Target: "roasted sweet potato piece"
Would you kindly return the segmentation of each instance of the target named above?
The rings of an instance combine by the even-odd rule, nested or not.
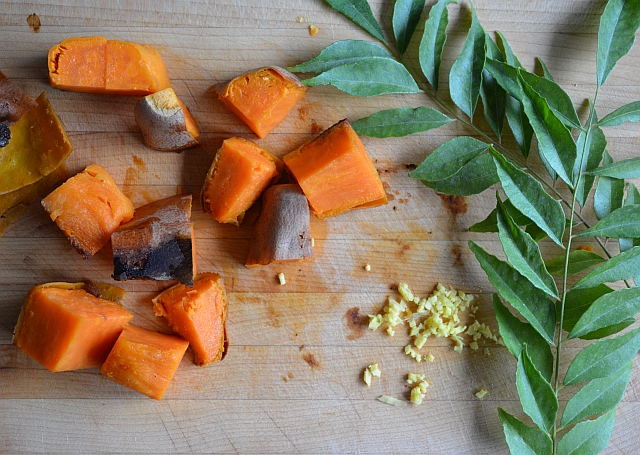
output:
[[[6,126],[10,126],[31,109],[35,108],[38,104],[18,86],[13,83],[0,71],[0,122]]]
[[[192,204],[192,194],[174,196],[153,202],[137,209],[132,220],[118,228],[111,236],[114,267],[113,279],[120,281],[131,279],[177,280],[189,286],[193,284],[195,268],[195,249],[193,245],[193,228],[190,220]]]
[[[266,67],[239,76],[227,83],[218,85],[214,87],[219,99],[239,118],[249,126],[260,138],[264,137],[280,123],[294,106],[303,98],[308,88],[302,84],[296,76],[282,68],[276,67]]]
[[[130,221],[134,214],[134,209],[130,200],[125,196],[105,169],[93,163],[80,173],[70,178],[41,201],[43,206],[52,219],[69,239],[76,250],[85,258],[89,258],[104,246],[109,240],[112,234],[121,224]]]
[[[224,141],[217,153],[206,177],[201,195],[204,212],[211,214],[213,218],[222,223],[240,224],[246,211],[250,208],[267,186],[278,179],[283,165],[281,160],[251,141],[236,137]]]
[[[121,333],[101,369],[101,373],[110,379],[119,384],[158,400],[162,399],[181,361],[188,346],[188,342],[178,337],[155,332],[129,324]]]
[[[246,262],[246,267],[257,267],[275,262],[288,261],[300,261],[304,259],[313,259],[314,254],[311,245],[309,202],[297,184],[282,184],[272,186],[264,192],[262,200],[262,210],[254,226],[249,248],[248,258]]]
[[[168,88],[142,98],[138,101],[134,109],[135,121],[141,130],[144,143],[151,148],[164,151],[177,151],[198,145],[199,130],[196,122],[189,110],[178,98],[172,88]]]
[[[53,87],[65,90],[95,93],[104,93],[122,95],[146,95],[171,87],[161,55],[150,46],[136,43],[108,39],[98,36],[68,38],[50,49],[48,65],[50,82]]]
[[[320,220],[341,214],[353,208],[373,207],[387,203],[387,197],[377,172],[361,141],[346,119],[339,122],[314,139],[288,154],[283,159],[288,169],[297,181],[307,198],[314,213]]]
[[[195,364],[204,365],[221,360],[226,354],[228,343],[226,333],[227,303],[226,294],[222,278],[218,275],[213,273],[202,273],[195,278],[192,289],[180,283],[164,291],[153,299],[153,311],[158,316],[164,316],[173,330],[179,334],[189,342],[195,353]]]
[[[50,283],[34,287],[28,293],[15,329],[13,343],[27,355],[41,364],[51,371],[62,371],[98,367],[103,363],[123,328],[127,325],[133,315],[121,306],[111,301],[96,297],[76,284],[60,283]]]

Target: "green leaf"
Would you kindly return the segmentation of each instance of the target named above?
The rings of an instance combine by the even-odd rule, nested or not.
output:
[[[438,128],[451,122],[453,120],[441,113],[431,108],[423,107],[413,108],[409,106],[405,107],[380,111],[369,116],[358,120],[351,124],[353,128],[358,134],[373,137],[383,138],[392,137],[401,137]]]
[[[562,414],[561,425],[564,427],[573,423],[579,422],[589,416],[605,413],[615,408],[617,404],[621,401],[630,378],[633,367],[633,362],[629,362],[626,366],[613,374],[603,378],[595,379],[584,386],[569,400]]]
[[[606,138],[601,129],[596,126],[591,126],[587,133],[581,131],[576,144],[578,156],[576,160],[576,165],[574,168],[574,181],[578,179],[579,175],[582,173],[591,171],[597,168],[602,159],[607,143]],[[583,174],[579,180],[575,190],[577,201],[581,207],[584,207],[594,183],[595,177],[589,174]],[[594,118],[590,116],[589,122],[593,122]]]
[[[624,190],[624,180],[601,176],[598,181],[594,195],[594,210],[597,218],[601,219],[605,217],[614,210],[622,206]],[[604,165],[613,164],[613,159],[605,149],[603,156],[603,161]]]
[[[601,14],[598,36],[598,47],[596,56],[597,70],[597,80],[598,86],[602,86],[619,59],[628,53],[634,43],[636,31],[640,26],[640,0],[609,0],[602,15]]]
[[[415,169],[409,173],[409,177],[425,180],[437,181],[446,179],[452,176],[461,170],[463,166],[487,149],[487,144],[471,137],[465,136],[458,136],[444,143],[437,148]]]
[[[626,200],[625,198],[624,206],[640,205],[640,193],[634,184],[629,184],[627,195]],[[634,246],[640,245],[640,238],[620,238],[619,243],[620,251],[622,252],[626,251]],[[638,285],[638,281],[634,278],[634,282]]]
[[[497,215],[498,208],[496,207],[484,220],[472,225],[469,229],[470,232],[498,232]],[[509,199],[506,199],[503,203],[505,208],[517,226],[526,226],[533,223],[530,219],[518,211],[511,203]]]
[[[551,239],[559,245],[563,247],[562,238],[564,232],[566,219],[561,204],[545,192],[540,182],[513,164],[489,146],[503,190],[512,203],[521,213],[525,213],[533,222],[549,235]]]
[[[498,139],[502,137],[503,126],[506,106],[506,92],[494,79],[490,72],[483,68],[482,84],[481,82],[480,95],[483,103],[484,117]],[[487,33],[485,37],[487,57],[498,60],[504,59],[500,50]]]
[[[557,448],[557,455],[596,455],[605,449],[608,444],[615,422],[615,409],[596,419],[584,421],[579,423],[566,434],[559,442]]]
[[[551,455],[553,450],[553,443],[548,433],[537,428],[529,427],[502,409],[498,408],[499,417],[502,424],[506,442],[511,454],[526,455]]]
[[[602,296],[614,290],[603,284],[594,287],[583,289],[573,289],[566,294],[565,303],[565,311],[563,323],[563,329],[569,332],[573,329],[575,325],[582,316],[595,301]],[[557,319],[560,320],[560,306],[558,303],[557,308]]]
[[[292,72],[300,72],[321,73],[330,69],[338,66],[363,60],[367,60],[372,57],[392,58],[391,54],[386,50],[378,45],[370,42],[358,40],[345,40],[335,42],[322,50],[318,56],[308,61],[286,69]]]
[[[637,321],[633,318],[627,318],[620,322],[609,326],[604,327],[588,333],[579,337],[580,339],[587,340],[593,340],[605,338],[609,336],[620,332],[633,324]]]
[[[469,241],[469,247],[476,257],[491,283],[502,297],[510,303],[533,327],[547,342],[553,344],[555,331],[555,308],[553,303],[544,292],[535,287],[509,264],[488,253],[472,241]]]
[[[396,0],[393,13],[392,24],[397,46],[401,54],[405,52],[418,23],[425,5],[426,0]]]
[[[599,340],[594,342],[579,352],[570,365],[564,379],[564,385],[573,385],[578,383],[608,376],[622,368],[634,358],[640,348],[640,328],[637,328],[617,337],[603,340]]]
[[[634,101],[619,108],[607,115],[598,122],[599,126],[616,126],[626,122],[636,122],[640,120],[640,101]]]
[[[518,101],[521,101],[525,95],[518,76],[518,68],[511,66],[506,63],[490,58],[486,58],[484,68],[494,77],[497,82],[507,93]]]
[[[324,1],[335,10],[341,13],[351,20],[357,25],[361,27],[375,38],[383,42],[385,42],[384,36],[381,28],[377,21],[374,17],[367,0],[326,0]]]
[[[539,64],[543,72],[543,76],[547,79],[551,81],[554,81],[554,79],[548,68],[542,59],[538,57],[534,58]]]
[[[509,215],[498,195],[496,195],[498,208],[497,219],[500,240],[507,259],[515,269],[529,280],[534,286],[555,298],[559,297],[555,281],[546,268],[538,245],[531,237],[531,236],[520,228]]]
[[[541,430],[549,432],[554,424],[559,405],[554,391],[550,384],[535,367],[530,358],[527,351],[527,344],[524,343],[518,361],[516,373],[516,385],[519,397],[524,411]]]
[[[614,162],[610,160],[602,166],[589,172],[593,175],[610,177],[620,179],[628,179],[640,177],[640,157],[636,157]]]
[[[534,240],[534,241],[538,242],[547,237],[547,234],[535,224],[531,223],[532,224],[527,225],[525,229],[525,230]]]
[[[378,57],[371,58],[335,67],[312,78],[303,81],[304,85],[312,86],[329,84],[351,95],[365,97],[396,93],[416,93],[420,90],[407,69],[400,63],[393,59]]]
[[[529,323],[523,322],[512,314],[502,302],[497,294],[493,294],[493,303],[500,334],[506,347],[513,356],[518,358],[522,348],[522,344],[526,343],[528,347],[528,351],[532,362],[547,381],[551,381],[553,369],[553,356],[549,344]]]
[[[449,82],[451,99],[466,115],[472,118],[476,107],[479,95],[485,58],[485,38],[486,34],[479,22],[472,4],[472,22],[466,39],[461,52],[454,62],[450,71]]]
[[[599,221],[592,227],[581,232],[576,236],[581,237],[594,237],[599,236],[613,238],[619,238],[630,237],[635,238],[640,237],[640,205],[628,205],[614,210]]]
[[[640,275],[640,247],[634,247],[615,256],[596,268],[590,272],[577,283],[573,286],[573,290],[577,289],[593,287],[606,282],[613,282],[626,279]]]
[[[496,31],[496,33],[500,39],[504,53],[505,58],[507,64],[513,67],[517,68],[522,66],[518,59],[514,53],[506,38],[500,31]]]
[[[419,49],[419,59],[421,68],[425,76],[436,92],[438,90],[439,80],[439,74],[443,49],[447,38],[446,31],[449,22],[447,6],[451,3],[457,3],[459,0],[439,0],[431,8],[424,30]]]
[[[604,295],[596,300],[582,316],[568,336],[568,338],[578,338],[600,329],[618,324],[629,318],[634,318],[640,311],[640,288],[636,287],[632,288],[624,288]]]
[[[490,155],[484,154],[476,157],[463,166],[461,170],[449,178],[438,181],[430,181],[422,180],[422,183],[438,192],[448,194],[453,194],[463,196],[467,196],[480,193],[498,182],[498,177],[495,170],[495,166]]]
[[[568,276],[579,273],[606,260],[594,252],[582,250],[574,250],[569,253],[569,265],[567,271]],[[563,276],[565,272],[565,256],[563,255],[546,261],[545,263],[548,271],[553,275]]]

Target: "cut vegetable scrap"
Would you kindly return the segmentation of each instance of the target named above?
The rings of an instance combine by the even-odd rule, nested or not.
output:
[[[480,389],[479,391],[475,393],[475,395],[478,399],[483,400],[484,398],[488,393],[489,392],[485,389]]]
[[[282,272],[278,274],[278,278],[280,285],[285,285],[286,283],[286,279],[284,273],[282,273]]]
[[[372,377],[380,377],[381,375],[381,371],[378,367],[378,363],[370,365],[364,370],[363,379],[367,386],[370,386],[371,384]]]
[[[407,402],[388,396],[384,395],[379,397],[376,399],[384,403],[399,407],[403,407],[407,406]]]
[[[408,373],[407,383],[411,385],[416,384],[411,391],[410,401],[415,405],[421,405],[423,401],[426,394],[426,390],[431,384],[424,380],[424,375]]]

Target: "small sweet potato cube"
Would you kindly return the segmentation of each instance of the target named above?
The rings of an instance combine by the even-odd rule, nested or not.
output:
[[[341,214],[353,208],[373,207],[387,203],[387,197],[377,172],[361,141],[346,119],[334,125],[317,137],[284,157],[285,164],[304,192],[314,213],[320,220]]]
[[[101,369],[101,373],[110,379],[119,384],[158,400],[162,399],[188,347],[188,342],[180,338],[152,331],[129,324],[121,333]]]
[[[63,371],[98,367],[104,362],[120,333],[132,318],[132,314],[121,306],[111,301],[96,297],[82,288],[74,288],[66,283],[51,283],[34,287],[28,293],[20,314],[14,333],[13,343],[27,355],[41,364],[51,371]]]
[[[153,308],[156,315],[165,317],[173,330],[188,340],[195,353],[195,364],[200,365],[205,365],[222,359],[227,351],[226,323],[227,313],[227,300],[223,280],[219,275],[212,273],[204,273],[197,276],[193,284],[193,289],[181,284],[176,285],[164,291],[153,299]]]

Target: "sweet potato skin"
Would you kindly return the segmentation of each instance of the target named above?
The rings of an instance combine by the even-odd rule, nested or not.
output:
[[[0,71],[0,122],[6,126],[10,126],[30,110],[36,107],[37,103],[20,88],[12,82]]]

